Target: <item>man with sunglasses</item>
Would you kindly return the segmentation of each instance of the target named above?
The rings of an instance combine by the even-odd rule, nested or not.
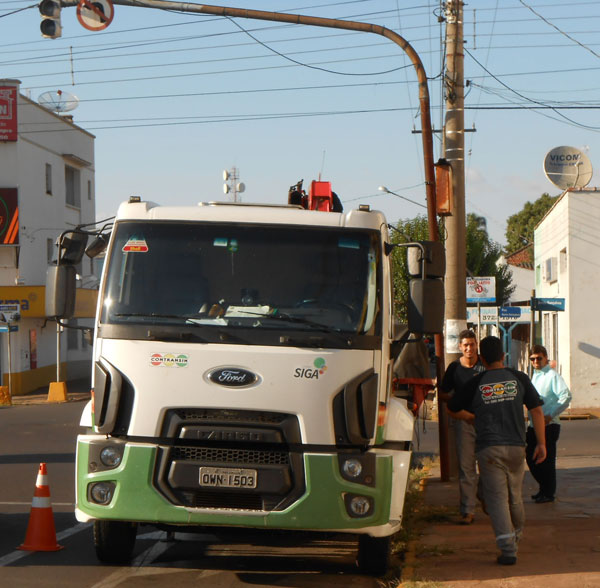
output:
[[[539,485],[539,491],[531,497],[538,504],[551,502],[555,501],[556,483],[556,459],[557,443],[560,433],[560,423],[559,416],[568,406],[571,400],[571,394],[564,380],[555,370],[550,367],[546,348],[541,345],[534,345],[531,350],[530,357],[533,367],[532,382],[544,402],[542,409],[544,414],[547,455],[546,460],[537,464],[533,458],[536,442],[535,434],[531,420],[526,435],[527,444],[526,451],[526,459],[530,472]]]

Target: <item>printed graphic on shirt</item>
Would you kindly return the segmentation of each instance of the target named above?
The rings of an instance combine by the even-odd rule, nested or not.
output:
[[[500,382],[493,384],[486,384],[480,385],[479,389],[483,400],[485,404],[489,404],[493,403],[502,402],[506,400],[511,400],[516,396],[518,391],[517,383],[514,379],[509,381]]]

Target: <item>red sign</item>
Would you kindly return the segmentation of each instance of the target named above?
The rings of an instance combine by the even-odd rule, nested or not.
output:
[[[17,122],[17,88],[13,86],[2,86],[0,89],[0,141],[17,141],[18,137]]]
[[[0,188],[0,245],[15,245],[19,244],[19,220],[18,197],[18,190],[15,188]]]
[[[81,25],[85,28],[92,31],[97,31],[105,29],[112,21],[114,17],[114,7],[111,0],[81,0],[77,6],[77,17]]]

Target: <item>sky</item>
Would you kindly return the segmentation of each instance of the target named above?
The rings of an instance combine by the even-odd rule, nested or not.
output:
[[[136,7],[115,6],[113,20],[104,31],[88,31],[78,22],[75,7],[62,8],[62,38],[53,40],[40,37],[38,6],[28,0],[0,0],[0,77],[20,79],[22,92],[36,101],[42,93],[61,91],[79,98],[73,121],[95,135],[96,218],[113,217],[120,203],[133,195],[165,205],[185,205],[233,198],[223,192],[223,171],[235,168],[246,190],[239,195],[244,202],[286,203],[288,188],[303,178],[305,189],[315,179],[329,180],[347,210],[363,203],[382,211],[391,223],[426,213],[421,134],[417,77],[410,61],[399,46],[380,35]],[[505,245],[506,219],[546,192],[554,196],[562,192],[545,177],[543,163],[547,151],[562,145],[575,147],[586,153],[595,170],[589,186],[600,186],[600,5],[597,0],[474,0],[464,8],[465,127],[476,131],[465,133],[466,210],[486,218],[490,238]],[[405,38],[419,54],[429,79],[432,124],[438,131],[443,124],[444,11],[439,2],[412,0],[291,0],[287,2],[232,0],[226,6],[374,23],[393,30]],[[434,134],[434,160],[443,156],[440,132]],[[397,195],[378,191],[382,184]]]

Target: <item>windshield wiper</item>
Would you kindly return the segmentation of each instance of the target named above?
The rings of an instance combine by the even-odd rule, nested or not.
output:
[[[337,340],[343,342],[345,346],[352,346],[352,341],[351,337],[345,335],[341,329],[327,325],[302,317],[298,317],[276,311],[276,312],[266,317],[272,319],[279,320],[295,324],[300,324],[308,326],[313,330],[322,332],[327,335],[333,336]],[[326,337],[324,336],[317,339],[313,337],[309,338],[314,340],[315,346],[320,346],[326,341]],[[294,342],[294,338],[287,336],[281,338],[281,342]]]
[[[205,338],[199,337],[197,333],[190,331],[176,332],[178,331],[165,331],[148,329],[147,333],[147,337],[149,340],[162,341],[184,342],[195,341],[206,343],[209,341]]]
[[[113,313],[112,316],[119,317],[133,317],[156,318],[181,319],[187,319],[190,315],[161,314],[159,313]]]

